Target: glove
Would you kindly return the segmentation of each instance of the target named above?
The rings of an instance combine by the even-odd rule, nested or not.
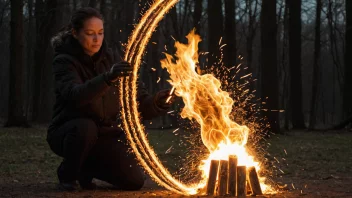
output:
[[[132,73],[133,69],[130,63],[126,62],[127,61],[123,61],[118,63],[117,63],[113,65],[109,71],[105,73],[107,83],[110,84],[114,82],[116,82],[119,77],[126,77],[130,75]]]
[[[167,90],[162,90],[156,93],[156,95],[154,97],[154,103],[157,107],[162,109],[166,109],[170,108],[174,101],[175,101],[175,97],[174,93],[170,95],[170,89],[165,89]]]

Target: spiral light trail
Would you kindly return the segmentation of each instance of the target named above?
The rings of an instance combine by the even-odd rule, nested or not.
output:
[[[124,86],[120,86],[120,95],[121,111],[124,129],[126,133],[128,141],[130,142],[132,149],[140,163],[156,182],[163,186],[167,189],[180,194],[196,194],[196,188],[185,185],[173,177],[170,173],[162,164],[149,144],[142,125],[140,122],[140,117],[138,111],[138,105],[136,100],[137,92],[137,85],[138,71],[145,48],[153,32],[162,18],[179,0],[156,0],[144,15],[132,34],[129,40],[126,50],[124,59],[130,62],[134,68],[132,78],[123,80]]]

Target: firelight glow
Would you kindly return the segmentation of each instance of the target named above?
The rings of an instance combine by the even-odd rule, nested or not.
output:
[[[248,127],[239,125],[230,119],[230,115],[233,105],[233,101],[227,92],[220,90],[221,83],[213,75],[207,74],[201,75],[195,72],[198,59],[198,42],[200,42],[200,37],[192,32],[187,36],[188,40],[188,44],[182,44],[177,41],[175,46],[177,49],[176,55],[177,59],[176,62],[171,55],[166,55],[166,59],[161,61],[163,67],[167,68],[171,78],[170,83],[174,86],[176,95],[181,96],[186,106],[180,115],[184,118],[194,119],[201,125],[201,136],[204,144],[208,149],[210,153],[208,158],[199,162],[199,167],[203,172],[203,179],[197,183],[191,184],[185,184],[173,177],[160,161],[153,149],[149,144],[143,126],[140,122],[140,116],[138,111],[137,94],[137,85],[138,71],[145,48],[154,30],[167,11],[171,9],[179,0],[156,0],[146,12],[132,34],[127,45],[124,59],[132,64],[134,68],[131,78],[119,79],[124,86],[120,86],[120,100],[123,125],[127,138],[140,164],[149,175],[159,184],[167,189],[179,194],[190,195],[200,193],[206,184],[209,168],[210,159],[227,159],[228,155],[235,154],[239,158],[239,165],[254,166],[259,170],[259,163],[254,161],[254,158],[247,153],[245,145],[246,145],[249,132]],[[269,191],[268,190],[261,177],[261,184],[263,192]]]

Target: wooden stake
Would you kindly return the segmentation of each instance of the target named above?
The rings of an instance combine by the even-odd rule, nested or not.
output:
[[[210,168],[209,173],[209,175],[207,183],[207,191],[206,189],[207,195],[214,195],[214,191],[217,177],[218,173],[219,164],[219,160],[211,160]]]
[[[226,160],[220,160],[219,178],[218,181],[219,181],[218,188],[218,195],[222,196],[227,194],[227,189],[228,171],[228,161]]]
[[[250,167],[248,170],[249,181],[251,189],[253,195],[262,195],[262,192],[258,176],[256,170],[256,168],[254,167]]]
[[[237,163],[238,161],[237,156],[229,156],[228,169],[229,172],[228,177],[228,194],[231,196],[236,196],[236,185],[237,175]]]
[[[247,193],[246,184],[246,166],[237,166],[237,197],[246,197],[246,191]]]

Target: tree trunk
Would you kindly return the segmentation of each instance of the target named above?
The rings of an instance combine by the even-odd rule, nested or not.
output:
[[[257,0],[255,2],[254,11],[253,8],[252,0],[247,0],[246,3],[247,4],[246,6],[248,10],[248,31],[246,36],[246,40],[247,44],[246,47],[247,55],[246,60],[247,58],[247,65],[250,70],[254,71],[254,69],[252,65],[253,59],[253,47],[254,39],[256,35],[256,31],[257,29],[256,25],[257,9],[258,4]]]
[[[202,4],[203,0],[195,0],[195,3],[193,15],[193,25],[196,30],[196,33],[199,34],[200,34],[200,25],[202,14]]]
[[[44,64],[42,54],[45,52],[42,35],[44,30],[43,25],[45,11],[44,13],[44,4],[43,0],[36,0],[35,3],[35,7],[36,29],[36,43],[34,55],[34,62],[35,62],[33,70],[33,77],[34,81],[33,88],[33,106],[32,119],[37,121],[41,103],[40,99],[41,89],[42,79],[41,81],[42,75],[42,68]]]
[[[177,6],[174,6],[170,11],[170,17],[172,22],[172,26],[174,31],[174,36],[176,40],[180,40],[181,39],[180,36],[180,32],[181,34],[179,27],[179,22],[177,14]]]
[[[288,53],[288,8],[287,1],[289,0],[285,0],[284,18],[283,21],[283,42],[281,62],[282,68],[283,84],[282,88],[283,90],[282,103],[284,107],[285,111],[284,114],[285,118],[284,125],[285,130],[289,130],[290,126],[291,115],[290,106],[290,98],[289,96],[290,92],[289,81],[290,79],[287,62],[288,62],[287,51]]]
[[[329,0],[328,0],[327,11],[327,15],[329,31],[329,41],[330,45],[329,47],[333,63],[338,72],[339,77],[338,79],[340,87],[340,90],[343,86],[343,83],[341,78],[342,74],[341,67],[342,69],[340,58],[339,44],[337,42],[337,36],[336,29],[338,29],[336,26],[336,20],[340,20],[335,16],[335,20],[334,17],[334,15],[336,11],[337,10],[333,10],[333,7],[332,7],[335,1]]]
[[[319,73],[320,75],[320,55],[321,42],[320,35],[321,17],[322,1],[320,0],[316,0],[317,4],[316,7],[316,11],[315,32],[315,40],[314,57],[313,72],[312,93],[310,109],[309,129],[310,128],[314,128],[316,123],[316,113],[318,89],[318,87],[320,80]]]
[[[301,0],[288,0],[289,12],[289,63],[291,79],[290,82],[291,92],[290,96],[292,117],[292,125],[293,129],[305,129],[304,116],[302,106],[302,85],[301,62]]]
[[[127,34],[127,36],[126,41],[127,41],[129,37],[133,30],[134,26],[134,15],[135,17],[134,8],[134,1],[129,0],[125,0],[125,15],[126,19],[125,24],[125,30]]]
[[[99,4],[100,0],[89,0],[88,6],[90,7],[97,8],[98,6],[98,2]]]
[[[268,119],[270,126],[270,130],[274,133],[278,133],[280,132],[278,112],[278,87],[277,64],[277,41],[276,34],[277,36],[276,11],[276,1],[262,1],[261,26],[261,47],[262,69],[262,101],[266,103],[265,109],[268,109],[262,113]]]
[[[209,54],[208,61],[208,65],[217,65],[221,55],[220,52],[219,47],[219,42],[222,37],[223,33],[223,19],[222,6],[222,2],[219,0],[208,0],[208,6],[207,10],[208,14],[208,48]]]
[[[26,92],[26,109],[25,107],[26,115],[27,119],[30,120],[30,115],[29,115],[32,109],[32,95],[31,91],[32,85],[32,81],[33,73],[32,75],[33,59],[33,43],[34,45],[33,39],[31,39],[34,34],[33,29],[34,25],[33,24],[33,0],[28,0],[27,4],[28,12],[28,19],[27,38],[27,65],[26,76],[27,80],[26,87],[27,91]]]
[[[112,33],[111,29],[112,25],[111,12],[111,3],[107,0],[101,0],[100,8],[101,12],[104,17],[104,40],[106,40],[108,44],[112,43]]]
[[[235,19],[236,15],[235,10],[235,0],[225,0],[225,34],[226,42],[227,46],[225,48],[225,52],[224,56],[225,64],[228,67],[232,67],[237,64],[236,63],[236,57],[237,59],[236,50],[236,23]]]
[[[25,116],[24,109],[24,97],[22,88],[23,84],[23,65],[24,61],[23,56],[24,37],[23,18],[23,0],[11,0],[11,25],[10,56],[10,71],[9,94],[9,98],[8,119],[5,125],[6,127],[19,126],[28,126],[27,120]]]
[[[77,0],[73,0],[72,2],[73,6],[72,4],[72,9],[74,12],[77,8]]]
[[[352,50],[352,2],[348,0],[345,2],[346,6],[346,32],[345,37],[346,43],[345,47],[346,47],[344,58],[345,58],[344,79],[343,100],[344,117],[346,117],[350,115],[352,115],[352,93],[351,89],[352,85],[352,58],[351,54]]]
[[[50,115],[52,107],[50,105],[52,101],[50,97],[52,85],[51,76],[51,67],[46,69],[46,66],[52,62],[47,58],[48,52],[49,42],[52,35],[57,24],[57,0],[51,0],[46,2],[46,4],[41,0],[36,0],[35,8],[36,20],[36,43],[34,59],[35,63],[34,70],[34,82],[33,115],[33,120],[38,121],[42,121],[50,119],[51,115]]]

